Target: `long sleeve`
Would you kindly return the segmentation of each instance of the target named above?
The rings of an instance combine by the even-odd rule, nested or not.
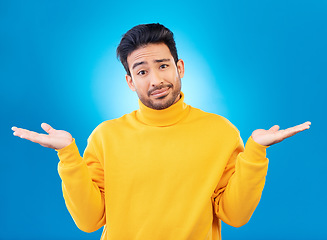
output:
[[[104,189],[104,181],[103,168],[101,164],[98,160],[91,141],[89,142],[84,154],[83,159],[80,155],[74,139],[72,143],[64,148],[59,150],[57,150],[60,161],[58,165],[58,171],[62,181],[62,186],[63,194],[67,208],[69,211],[77,226],[82,230],[86,232],[92,232],[97,230],[105,224],[105,212]]]
[[[256,143],[250,138],[245,149],[237,129],[226,119],[218,115],[207,113],[186,105],[181,101],[166,109],[158,110],[143,108],[116,119],[106,121],[97,126],[90,136],[83,157],[79,155],[78,150],[74,142],[65,148],[58,151],[60,162],[58,167],[63,183],[63,192],[67,207],[78,227],[84,231],[91,232],[105,225],[101,239],[131,239],[138,240],[163,239],[167,240],[184,239],[192,240],[205,239],[220,240],[220,219],[233,226],[241,226],[248,221],[259,201],[266,176],[268,160],[265,155],[265,147]],[[217,216],[213,217],[213,206]]]
[[[260,200],[264,185],[268,167],[268,160],[266,157],[266,147],[257,143],[250,136],[244,150],[241,138],[240,137],[235,145],[234,150],[224,171],[224,173],[212,197],[215,213],[221,220],[230,225],[236,227],[240,227],[248,222]]]

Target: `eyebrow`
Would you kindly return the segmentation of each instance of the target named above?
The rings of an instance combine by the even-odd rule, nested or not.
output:
[[[142,62],[138,62],[134,63],[132,69],[136,68],[138,66],[144,64],[149,64],[145,61],[140,61]],[[164,62],[168,62],[171,60],[169,59],[163,58],[165,59],[157,59],[152,62],[159,63]]]

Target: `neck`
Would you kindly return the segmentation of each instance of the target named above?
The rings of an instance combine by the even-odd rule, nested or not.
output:
[[[138,111],[137,109],[136,116],[139,121],[140,121],[147,125],[160,127],[173,125],[178,122],[187,115],[189,111],[189,107],[188,105],[184,103],[184,95],[182,92],[176,100],[174,104],[169,107],[165,109],[159,110],[152,109],[146,106],[139,100],[139,105],[140,107]]]

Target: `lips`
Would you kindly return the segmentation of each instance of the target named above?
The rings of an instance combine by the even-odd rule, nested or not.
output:
[[[169,87],[165,87],[165,88],[158,89],[151,92],[151,96],[156,97],[162,97],[166,95],[167,94],[168,94]]]

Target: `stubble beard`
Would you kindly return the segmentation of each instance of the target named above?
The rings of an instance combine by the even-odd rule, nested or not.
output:
[[[177,98],[179,98],[181,90],[181,80],[179,76],[179,86],[175,86],[171,84],[163,85],[154,89],[153,89],[149,92],[156,90],[156,89],[160,89],[166,87],[168,87],[172,89],[172,92],[166,96],[161,98],[158,98],[160,101],[157,103],[152,100],[149,96],[150,95],[149,93],[147,98],[138,93],[138,91],[136,91],[139,98],[142,103],[146,106],[152,109],[158,110],[162,110],[167,108],[174,104]]]

